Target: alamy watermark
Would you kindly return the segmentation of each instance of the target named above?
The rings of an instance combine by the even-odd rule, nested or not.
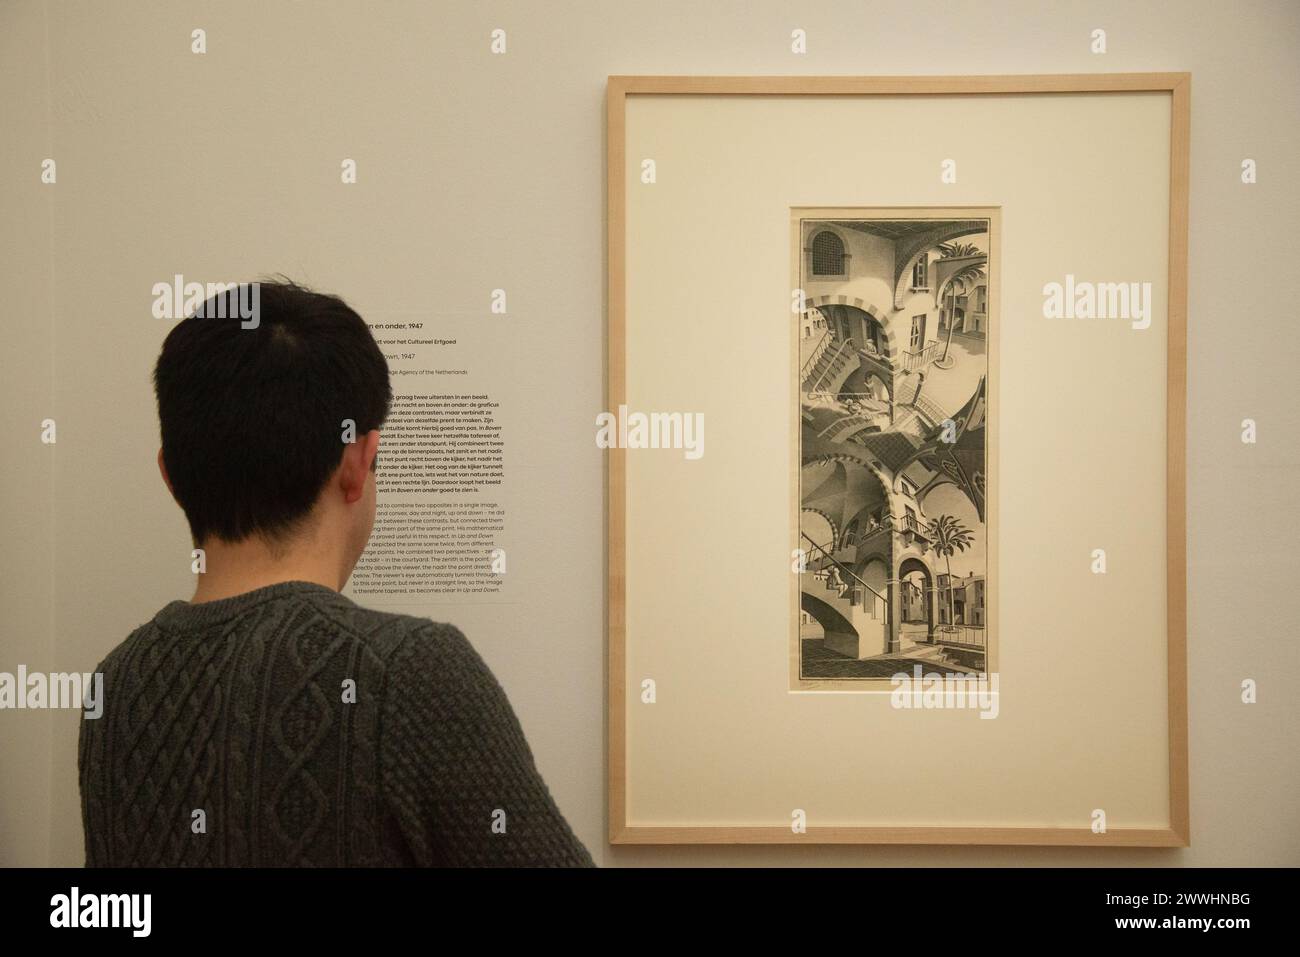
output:
[[[704,414],[699,412],[629,412],[627,405],[619,405],[617,413],[601,412],[596,417],[596,443],[598,448],[647,449],[683,449],[687,460],[698,460],[704,455]]]
[[[0,709],[85,709],[85,719],[95,720],[102,716],[104,703],[103,672],[87,673],[60,673],[29,672],[25,665],[19,665],[16,673],[0,672]]]
[[[260,284],[256,282],[248,283],[214,283],[186,282],[182,274],[175,274],[171,282],[158,282],[153,285],[151,292],[154,297],[152,313],[156,319],[180,319],[191,315],[198,318],[238,318],[242,329],[256,329],[260,324]],[[210,315],[207,307],[210,302],[212,306]]]
[[[897,709],[969,709],[980,711],[980,719],[995,719],[999,714],[998,693],[998,673],[957,673],[923,672],[922,665],[916,664],[911,674],[900,671],[891,677],[891,706]]]
[[[57,894],[51,897],[50,926],[56,928],[130,928],[134,937],[148,937],[151,932],[151,893],[113,894],[82,894],[78,886],[72,886],[68,894]]]
[[[1151,325],[1152,282],[1106,282],[1076,281],[1073,274],[1067,274],[1064,283],[1050,282],[1043,286],[1043,317],[1051,319],[1114,319],[1129,320],[1133,329],[1145,330]]]

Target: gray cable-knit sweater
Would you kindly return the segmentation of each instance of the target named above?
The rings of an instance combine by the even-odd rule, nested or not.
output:
[[[571,831],[539,774],[517,718],[495,677],[459,629],[420,618],[368,610],[324,586],[291,581],[208,603],[173,602],[128,637],[97,667],[104,675],[104,713],[99,719],[81,721],[79,766],[87,866],[209,866],[592,865],[590,855]]]

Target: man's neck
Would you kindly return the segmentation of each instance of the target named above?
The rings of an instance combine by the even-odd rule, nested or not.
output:
[[[319,543],[312,541],[295,544],[282,551],[270,549],[262,539],[254,538],[235,543],[210,540],[204,545],[206,570],[199,575],[192,603],[198,604],[236,596],[278,583],[300,581],[319,584],[337,591],[343,586],[339,560],[333,549],[318,547]]]

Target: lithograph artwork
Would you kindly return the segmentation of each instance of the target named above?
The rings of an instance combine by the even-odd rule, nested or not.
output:
[[[992,576],[987,506],[990,367],[996,325],[990,296],[997,253],[997,210],[795,210],[793,214],[797,274],[798,513],[796,553],[799,595],[791,651],[792,684],[799,689],[882,690],[900,673],[980,674],[989,671],[994,642],[989,613]]]

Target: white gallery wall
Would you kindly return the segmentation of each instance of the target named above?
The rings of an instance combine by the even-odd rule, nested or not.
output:
[[[1294,319],[1300,163],[1300,6],[1293,2],[759,2],[192,2],[102,3],[13,0],[0,5],[0,271],[4,300],[0,396],[9,426],[0,463],[0,670],[89,670],[134,627],[192,587],[186,526],[156,476],[157,431],[148,373],[170,323],[150,316],[151,286],[176,274],[233,281],[278,272],[346,297],[364,316],[420,313],[433,331],[495,325],[500,336],[486,361],[506,370],[502,412],[510,437],[512,603],[429,608],[464,629],[507,688],[556,800],[598,860],[606,864],[1300,865],[1299,636],[1293,570],[1300,481],[1300,342]],[[607,74],[970,74],[1183,71],[1193,73],[1188,347],[1188,592],[1192,847],[1182,850],[894,847],[609,847],[605,845],[603,462],[593,437],[604,394],[604,85]],[[82,839],[76,769],[77,712],[0,712],[0,864],[81,864]],[[835,131],[797,128],[770,132],[805,139],[809,164],[835,145]],[[509,292],[509,314],[491,315],[488,300],[497,287]],[[880,138],[939,137],[934,129],[897,129]],[[340,184],[340,162],[357,160],[357,184]],[[1242,680],[1258,682],[1258,704],[1241,704]],[[44,418],[57,420],[57,445],[39,441]],[[1258,443],[1241,443],[1242,419],[1258,422]],[[791,53],[793,29],[807,31],[807,54]],[[1258,183],[1240,182],[1245,158],[1257,161]],[[1090,53],[1094,29],[1106,30],[1107,53]],[[192,30],[206,31],[207,53],[191,53]],[[44,159],[57,161],[57,183],[41,183]],[[506,53],[490,52],[492,30],[505,30]],[[1124,390],[1099,368],[1096,389]]]

